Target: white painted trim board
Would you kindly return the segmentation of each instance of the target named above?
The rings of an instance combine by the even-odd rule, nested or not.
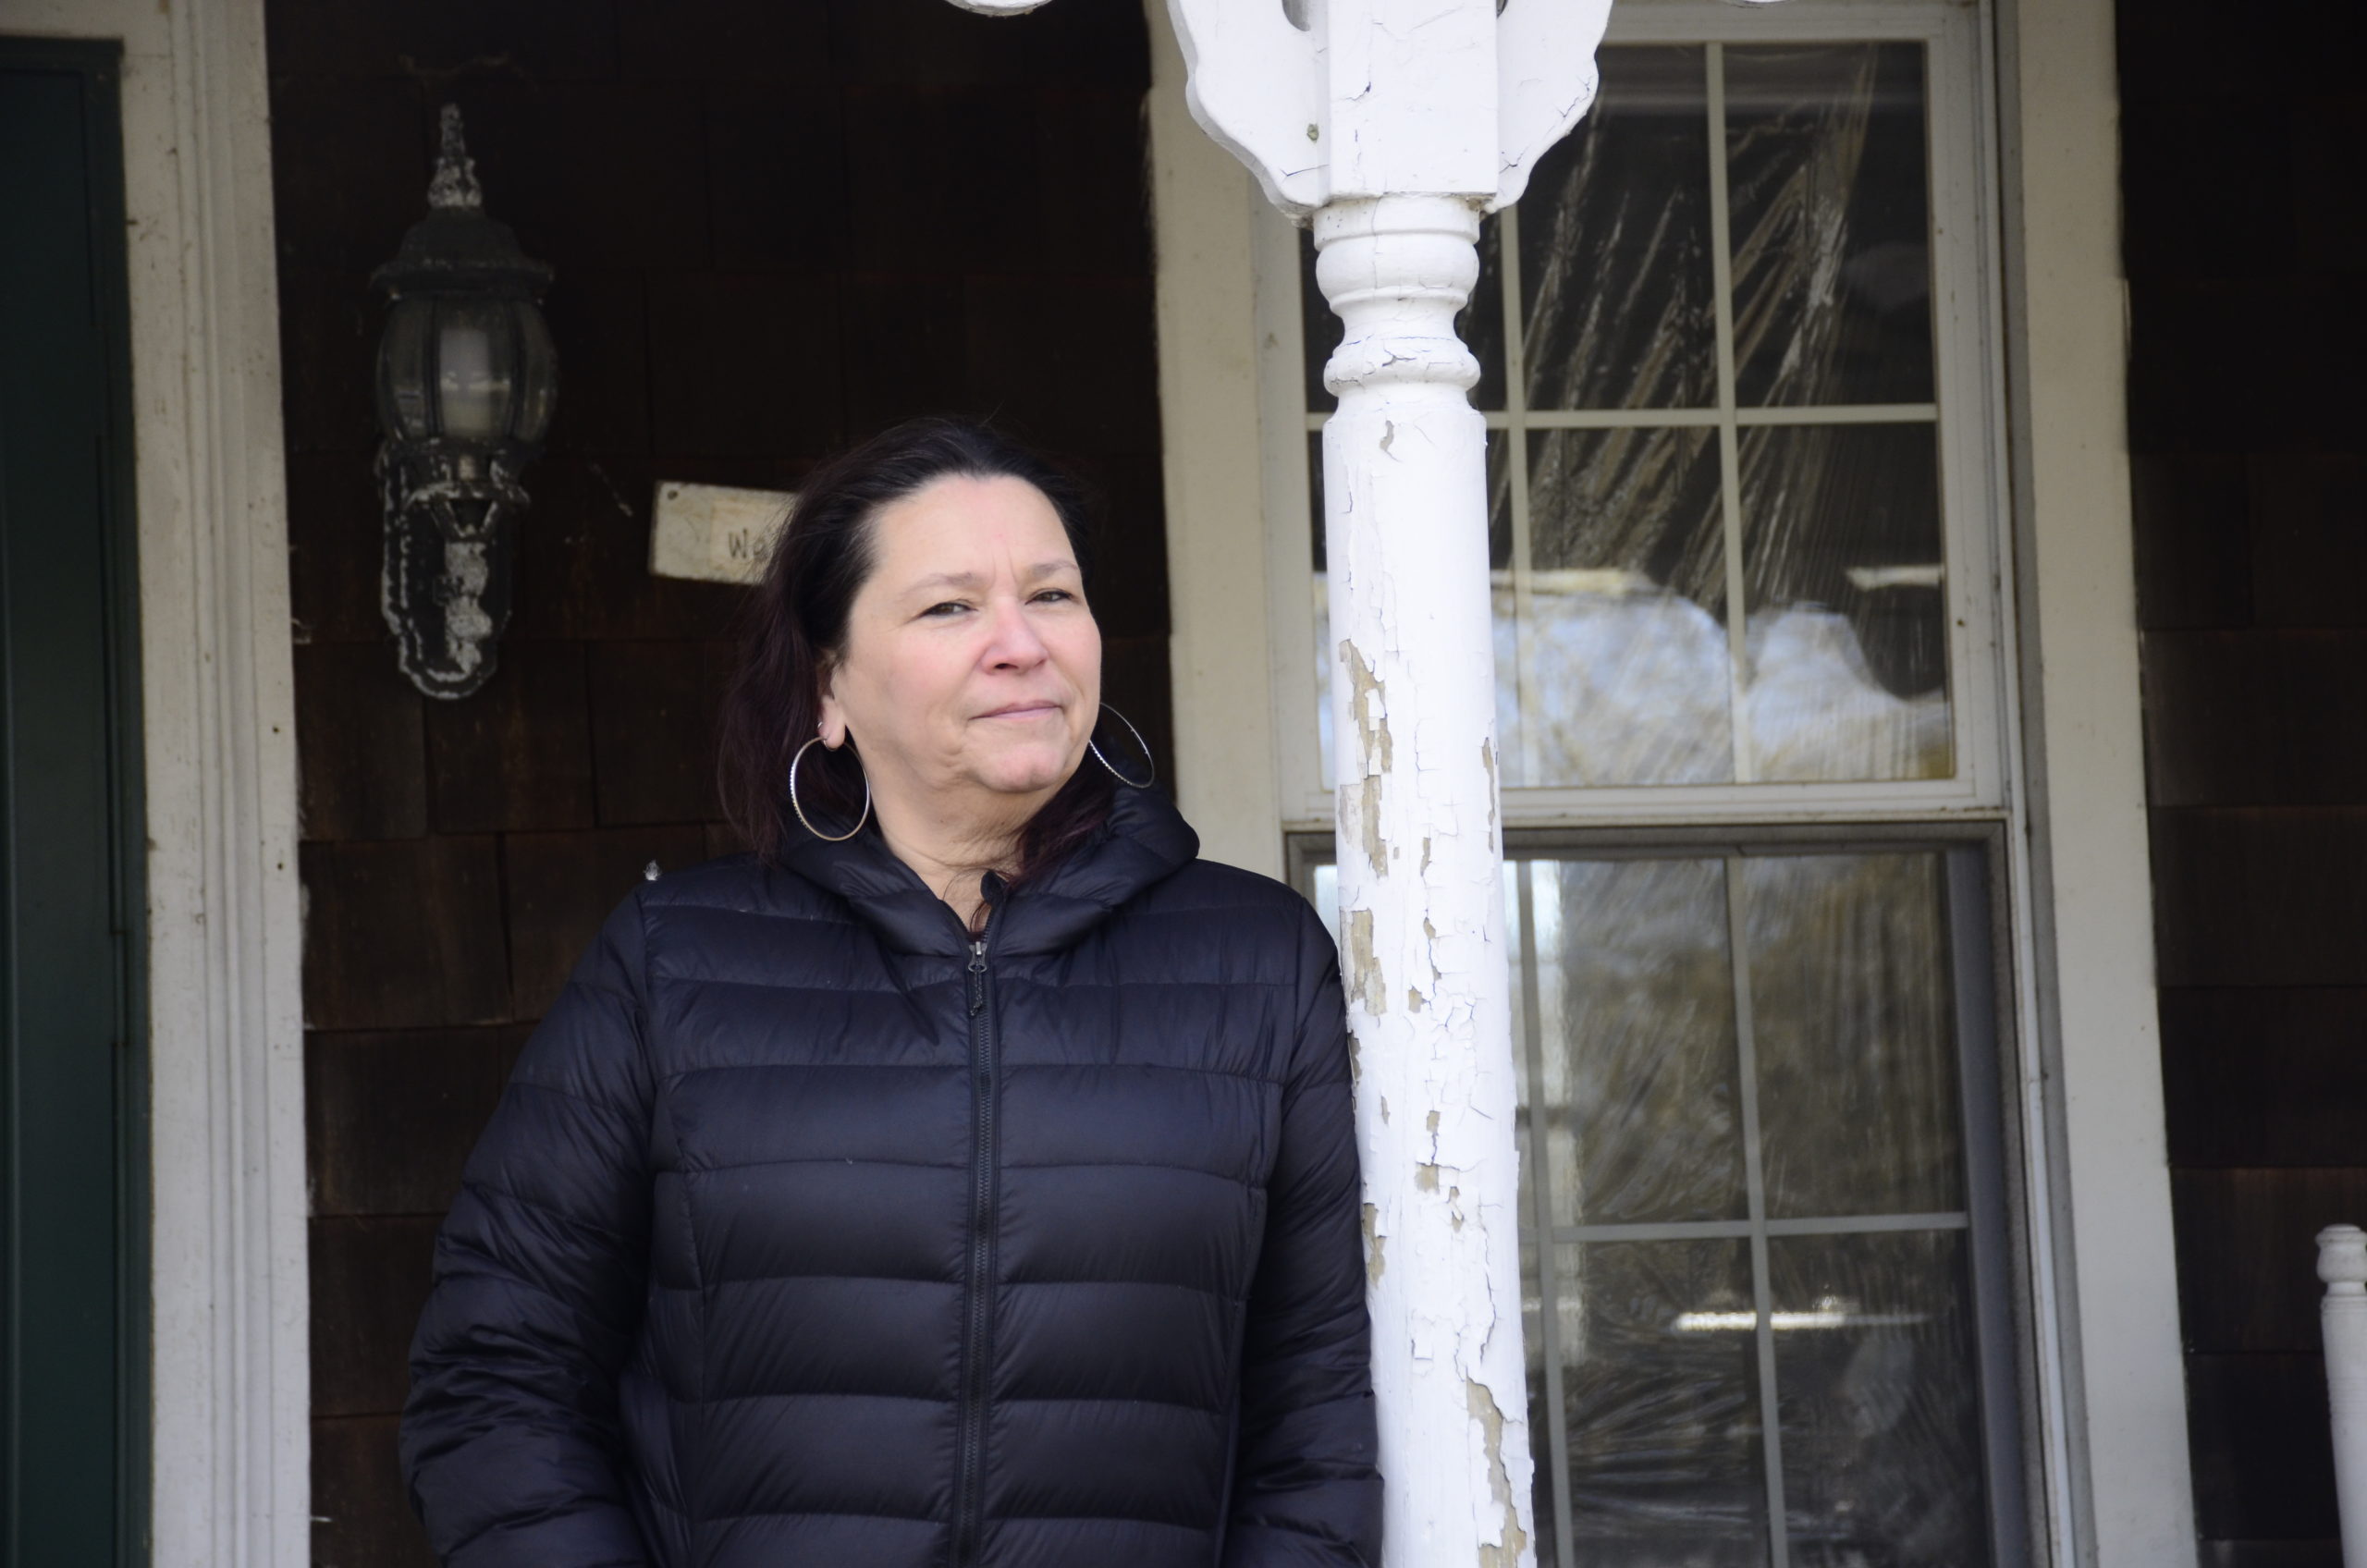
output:
[[[2158,1035],[2126,411],[2128,345],[2120,260],[2117,80],[2112,0],[2006,0],[1999,31],[2007,291],[2025,766],[2030,792],[2030,921],[2043,1076],[2032,1083],[2032,1134],[2049,1139],[2057,1307],[2063,1317],[2078,1561],[2102,1568],[2146,1568],[2195,1562],[2195,1530]]]
[[[157,1568],[300,1568],[310,1561],[308,1308],[297,794],[276,292],[262,0],[0,0],[0,33],[121,42],[148,849],[153,1387],[151,1562]]]

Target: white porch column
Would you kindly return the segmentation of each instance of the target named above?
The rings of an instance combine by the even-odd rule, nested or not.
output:
[[[1478,368],[1452,325],[1476,277],[1479,215],[1517,198],[1537,156],[1574,125],[1594,95],[1594,56],[1610,0],[1168,0],[1190,72],[1188,98],[1198,124],[1252,169],[1275,204],[1315,228],[1320,286],[1347,329],[1325,378],[1341,401],[1324,441],[1343,955],[1353,1037],[1389,1560],[1395,1568],[1507,1568],[1532,1563],[1531,1476],[1520,1319],[1514,1072],[1502,889],[1483,423],[1465,396]],[[1042,0],[954,0],[975,11],[1023,12]]]
[[[2322,1319],[2344,1568],[2367,1568],[2367,1235],[2355,1226],[2340,1223],[2319,1231],[2317,1273],[2329,1289],[2322,1303]]]

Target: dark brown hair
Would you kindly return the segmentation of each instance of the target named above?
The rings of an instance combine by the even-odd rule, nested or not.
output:
[[[927,417],[896,425],[822,465],[803,484],[747,612],[740,669],[726,696],[720,723],[718,771],[726,815],[759,856],[770,864],[807,832],[788,802],[788,773],[797,750],[818,732],[824,677],[843,650],[851,605],[874,567],[873,525],[881,509],[944,477],[1016,478],[1035,486],[1050,502],[1089,583],[1089,502],[1084,485],[1048,459],[982,423]],[[1017,887],[1049,871],[1104,822],[1114,795],[1114,779],[1088,757],[1022,831],[1017,866],[1002,868]],[[809,751],[798,773],[799,800],[824,832],[841,832],[862,808],[865,790],[852,739],[839,751]]]

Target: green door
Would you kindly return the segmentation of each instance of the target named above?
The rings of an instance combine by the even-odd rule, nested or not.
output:
[[[122,173],[114,46],[0,39],[0,1566],[115,1564],[145,1559],[137,1525],[145,1421],[126,1415],[145,1401],[137,1313],[145,1269],[137,1249],[140,1073],[138,856],[136,713]]]

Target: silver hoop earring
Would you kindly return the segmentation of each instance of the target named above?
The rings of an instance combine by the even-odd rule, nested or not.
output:
[[[1102,710],[1119,718],[1133,736],[1150,768],[1149,776],[1140,781],[1129,778],[1116,768],[1089,734],[1088,748],[1106,769],[1121,783],[1135,789],[1147,789],[1157,779],[1155,760],[1138,729],[1115,708],[1103,704]]]
[[[796,786],[797,771],[803,755],[814,745],[822,741],[818,734],[801,746],[793,757],[788,778],[788,794],[792,809],[801,824],[816,838],[828,842],[841,842],[852,838],[861,831],[866,821],[871,808],[871,795],[866,773],[865,777],[865,797],[862,810],[854,826],[848,832],[835,836],[822,834],[803,811],[798,798]]]

